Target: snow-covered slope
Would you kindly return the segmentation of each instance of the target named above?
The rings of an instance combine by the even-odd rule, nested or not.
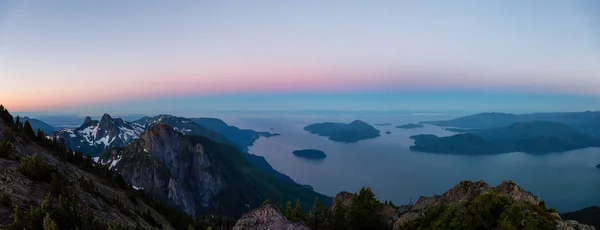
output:
[[[134,123],[147,129],[151,126],[155,124],[166,124],[172,127],[176,131],[181,133],[185,135],[198,135],[206,137],[216,142],[229,144],[235,146],[233,143],[220,133],[206,127],[198,124],[192,120],[187,118],[174,116],[170,115],[159,115],[154,117],[144,117],[134,122]]]
[[[144,127],[138,124],[124,121],[120,118],[114,119],[107,114],[104,115],[100,121],[94,120],[87,116],[80,128],[72,129],[63,129],[55,132],[51,135],[64,138],[67,146],[73,150],[79,150],[92,156],[97,156],[109,147],[117,147],[124,146],[139,138],[139,135],[145,131]]]

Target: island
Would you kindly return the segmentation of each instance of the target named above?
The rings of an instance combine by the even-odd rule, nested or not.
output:
[[[452,132],[463,133],[467,132],[471,132],[475,130],[476,129],[471,129],[455,128],[444,128],[444,130]]]
[[[326,158],[327,156],[323,151],[314,149],[304,149],[302,150],[297,150],[293,151],[293,154],[298,157],[313,160],[322,160]]]
[[[392,125],[389,123],[379,123],[377,124],[373,124],[376,126],[382,126],[387,127]]]
[[[386,135],[387,133],[388,135],[391,134],[391,131],[386,131]]]
[[[410,123],[408,124],[397,126],[395,127],[397,128],[406,129],[410,129],[421,128],[425,126],[418,124]]]
[[[549,122],[537,121],[535,122],[524,122],[516,123],[507,127],[499,128],[483,129],[471,130],[468,132],[445,137],[440,137],[429,134],[416,135],[411,137],[415,141],[414,145],[410,147],[411,150],[421,152],[476,155],[487,154],[496,154],[514,152],[522,152],[534,154],[541,154],[574,150],[589,147],[600,147],[600,139],[587,134],[582,133],[575,129],[564,124],[555,122]]]
[[[599,164],[595,166],[597,167],[596,168],[600,169],[600,164]]]
[[[375,128],[364,121],[356,120],[348,124],[331,122],[317,123],[306,126],[303,130],[310,132],[310,133],[328,137],[329,140],[337,142],[348,143],[352,143],[357,142],[363,140],[375,138],[380,136],[380,131]]]
[[[505,127],[518,122],[529,122],[542,121],[563,123],[583,133],[595,136],[600,136],[600,110],[596,111],[570,112],[556,112],[540,113],[518,114],[491,112],[481,113],[455,118],[450,120],[424,121],[418,122],[421,124],[427,124],[445,127],[472,129],[484,129]]]

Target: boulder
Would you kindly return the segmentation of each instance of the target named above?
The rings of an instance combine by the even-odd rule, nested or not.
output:
[[[307,226],[302,223],[292,223],[286,219],[280,211],[276,207],[271,204],[265,204],[265,205],[246,214],[241,218],[237,221],[232,230],[311,230]]]

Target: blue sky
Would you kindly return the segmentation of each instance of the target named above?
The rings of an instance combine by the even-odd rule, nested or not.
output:
[[[157,100],[188,106],[198,104],[203,109],[223,110],[240,108],[283,109],[289,108],[455,110],[581,110],[598,108],[600,96],[600,2],[593,0],[476,1],[472,0],[442,1],[118,1],[9,1],[0,3],[0,102],[17,111],[80,111],[89,108],[109,110],[122,104],[148,102],[140,111],[157,110],[150,103]]]

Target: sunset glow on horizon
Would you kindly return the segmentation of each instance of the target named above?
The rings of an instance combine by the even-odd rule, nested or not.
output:
[[[55,2],[37,1],[3,1],[0,6],[0,103],[15,111],[43,111],[122,102],[183,97],[202,97],[260,95],[313,94],[402,93],[440,91],[448,92],[447,97],[464,93],[492,91],[507,94],[545,94],[592,97],[600,99],[600,58],[599,3],[590,0],[572,1],[455,1],[395,1],[374,3],[305,1],[301,2],[262,1],[256,2],[239,1],[225,2],[184,1],[176,2],[118,1],[88,2],[63,0]],[[589,103],[575,108],[597,108],[600,103]]]

